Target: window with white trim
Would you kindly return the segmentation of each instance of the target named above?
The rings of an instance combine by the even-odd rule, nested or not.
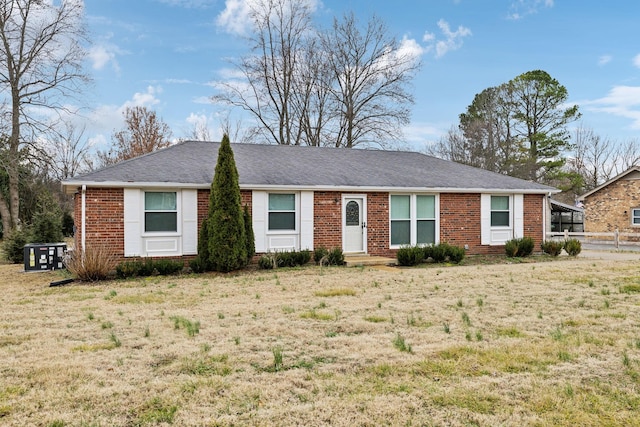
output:
[[[434,244],[436,241],[436,195],[417,195],[390,195],[390,240],[391,246],[427,244]]]
[[[509,196],[491,196],[491,227],[510,227],[511,223],[510,198]]]
[[[177,192],[145,192],[144,203],[144,232],[178,232],[177,216],[178,218],[177,196]]]
[[[272,231],[276,230],[281,231],[296,231],[296,199],[295,194],[289,193],[270,193],[268,196],[268,230]]]
[[[632,209],[632,225],[635,226],[640,226],[640,208],[636,208]]]

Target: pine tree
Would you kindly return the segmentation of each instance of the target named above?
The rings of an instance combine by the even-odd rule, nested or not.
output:
[[[218,153],[218,158],[211,190],[209,212],[209,216],[207,220],[209,260],[208,266],[215,271],[227,272],[239,269],[245,266],[247,261],[247,247],[246,232],[241,202],[238,174],[228,135],[224,135]]]

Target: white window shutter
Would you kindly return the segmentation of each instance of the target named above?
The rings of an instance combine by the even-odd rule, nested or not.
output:
[[[491,194],[481,194],[481,245],[491,245]]]
[[[138,189],[130,189],[124,188],[124,257],[141,256],[142,237],[141,222],[141,217],[143,213],[142,198],[142,192]]]
[[[193,255],[197,254],[198,235],[197,216],[197,190],[193,189],[186,189],[181,191],[182,197],[182,255]]]
[[[252,216],[253,228],[255,239],[255,248],[257,253],[262,253],[266,252],[266,231],[267,229],[266,224],[268,196],[267,192],[263,191],[252,191]]]
[[[300,250],[308,249],[311,250],[315,247],[313,246],[314,228],[314,193],[311,191],[302,191],[300,194]]]
[[[520,238],[524,237],[524,199],[522,194],[516,194],[513,198],[513,216],[514,220],[513,225],[513,234],[514,238]]]

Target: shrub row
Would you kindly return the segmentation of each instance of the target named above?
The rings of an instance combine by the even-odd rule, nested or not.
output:
[[[268,253],[264,255],[262,255],[258,261],[258,267],[262,269],[271,269],[281,267],[294,267],[307,264],[311,259],[311,252],[308,250],[303,250],[301,251],[288,251]]]
[[[554,257],[560,255],[561,251],[564,249],[569,256],[577,256],[581,251],[581,242],[577,239],[574,238],[563,241],[559,241],[549,240],[542,243],[541,247],[544,253],[548,254]]]
[[[465,252],[464,248],[444,243],[427,246],[406,246],[399,249],[396,255],[399,265],[404,266],[413,266],[424,262],[430,259],[435,263],[442,263],[448,261],[452,263],[459,263],[465,258]]]
[[[142,277],[154,275],[170,275],[178,273],[182,271],[184,267],[184,263],[180,261],[168,259],[158,259],[147,258],[141,259],[121,262],[116,267],[116,274],[118,278]]]

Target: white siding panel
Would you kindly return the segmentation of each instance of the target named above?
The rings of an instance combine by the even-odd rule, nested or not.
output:
[[[255,238],[255,248],[257,253],[262,253],[267,252],[266,231],[267,231],[266,220],[268,213],[267,209],[268,197],[267,192],[263,191],[252,191],[252,219]]]
[[[142,237],[141,222],[141,218],[143,207],[141,206],[142,200],[140,189],[128,189],[124,188],[124,253],[125,257],[141,256]]]
[[[514,204],[514,212],[513,238],[520,238],[524,237],[524,198],[522,194],[517,194],[513,196]]]
[[[302,191],[300,194],[300,249],[302,250],[307,249],[312,250],[314,247],[313,239],[314,235],[314,193],[311,191]]]
[[[481,194],[481,245],[491,245],[491,194]]]
[[[182,244],[182,255],[192,255],[197,254],[198,228],[197,223],[198,208],[197,203],[197,190],[182,190],[182,231],[183,235]]]

